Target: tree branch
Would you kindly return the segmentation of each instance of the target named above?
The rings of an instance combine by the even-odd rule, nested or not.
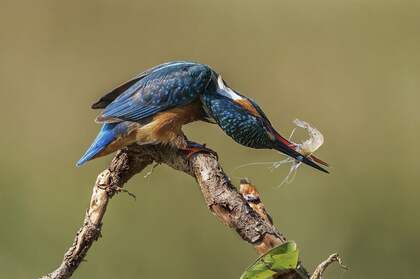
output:
[[[148,165],[153,162],[152,158],[147,156],[139,157],[127,150],[117,153],[111,162],[110,167],[99,174],[94,186],[89,208],[86,213],[82,227],[78,231],[72,245],[65,254],[61,265],[54,271],[40,278],[43,279],[53,279],[70,278],[83,260],[94,241],[98,240],[101,235],[102,220],[104,215],[110,198],[116,193],[122,190],[122,185],[129,180],[132,176],[141,171]]]
[[[322,276],[325,271],[329,265],[330,265],[334,262],[339,262],[337,263],[341,266],[340,267],[347,270],[349,268],[343,264],[342,261],[342,260],[337,253],[333,253],[335,254],[332,254],[324,261],[319,264],[315,270],[310,278],[311,279],[322,279]]]
[[[98,177],[94,187],[89,209],[87,211],[83,225],[79,230],[72,245],[66,253],[61,264],[56,270],[41,279],[51,278],[56,279],[70,278],[83,260],[94,241],[100,237],[102,222],[109,200],[116,193],[123,191],[122,187],[132,176],[141,171],[148,165],[154,162],[166,164],[176,170],[184,172],[194,177],[199,185],[206,203],[209,208],[218,218],[221,222],[236,230],[243,240],[253,245],[259,254],[263,254],[276,246],[286,242],[286,238],[274,227],[270,220],[253,209],[250,205],[231,183],[229,179],[222,169],[214,155],[205,153],[200,153],[189,159],[182,153],[170,147],[157,145],[132,145],[117,153],[111,162],[110,167],[102,172]],[[281,278],[293,279],[310,278],[308,274],[300,263],[298,272],[293,272]]]

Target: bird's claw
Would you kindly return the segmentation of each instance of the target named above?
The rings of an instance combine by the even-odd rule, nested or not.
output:
[[[188,144],[186,148],[181,150],[186,154],[187,159],[191,159],[193,155],[200,153],[206,153],[210,154],[214,156],[218,159],[218,155],[217,152],[213,151],[213,150],[206,147],[206,144],[200,144],[192,142],[188,142]]]

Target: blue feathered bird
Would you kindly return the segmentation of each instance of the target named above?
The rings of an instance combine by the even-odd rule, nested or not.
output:
[[[102,128],[91,146],[77,163],[77,167],[94,158],[103,156],[136,142],[140,144],[167,144],[183,150],[190,154],[205,148],[194,144],[189,143],[182,131],[182,126],[188,123],[199,120],[210,121],[202,106],[199,96],[204,92],[213,78],[214,73],[208,66],[191,62],[177,61],[163,64],[150,69],[142,73],[116,88],[91,106],[95,109],[104,109],[100,115],[96,118],[96,122],[103,123]]]
[[[326,163],[312,156],[305,157],[295,150],[295,146],[277,133],[264,113],[254,101],[230,89],[216,72],[206,65],[190,62],[176,61],[159,65],[144,72],[116,88],[91,106],[95,109],[104,109],[96,119],[98,123],[103,123],[102,129],[91,146],[78,162],[79,166],[92,159],[106,155],[133,143],[144,144],[167,144],[185,151],[189,155],[202,150],[208,150],[201,146],[188,142],[181,129],[184,124],[199,120],[217,123],[227,135],[231,137],[240,144],[253,148],[275,149],[302,162],[322,171],[328,172],[314,162]]]

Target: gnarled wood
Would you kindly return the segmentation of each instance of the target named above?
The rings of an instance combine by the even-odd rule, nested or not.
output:
[[[205,201],[208,207],[223,223],[236,230],[242,239],[254,246],[257,252],[261,254],[282,243],[286,242],[286,238],[277,230],[267,217],[261,215],[251,207],[247,201],[231,183],[218,162],[217,158],[213,154],[202,153],[195,155],[191,158],[187,158],[184,154],[167,146],[149,145],[132,145],[116,153],[109,168],[100,173],[94,186],[89,208],[87,211],[83,225],[79,230],[72,245],[66,253],[61,264],[56,270],[42,278],[52,278],[57,279],[70,278],[83,260],[94,241],[100,237],[102,222],[109,200],[116,193],[122,191],[122,187],[132,176],[141,171],[148,165],[154,162],[166,164],[176,170],[184,172],[195,178],[202,192]],[[300,264],[299,273],[290,274],[282,278],[309,278],[309,274]]]

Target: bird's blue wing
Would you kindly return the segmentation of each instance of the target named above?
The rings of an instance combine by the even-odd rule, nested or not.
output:
[[[210,80],[212,72],[208,66],[187,62],[172,62],[164,66],[156,67],[155,70],[149,70],[149,73],[130,85],[118,97],[105,107],[104,111],[96,118],[97,122],[134,121],[138,121],[151,116],[159,112],[172,108],[185,105],[194,101],[204,91]]]
[[[93,104],[91,106],[92,109],[103,109],[107,106],[113,101],[120,95],[128,90],[132,87],[135,87],[135,85],[138,81],[152,73],[165,68],[173,67],[181,65],[185,65],[192,64],[192,62],[182,61],[173,61],[158,65],[147,70],[139,74],[127,81],[121,84],[106,94]]]

